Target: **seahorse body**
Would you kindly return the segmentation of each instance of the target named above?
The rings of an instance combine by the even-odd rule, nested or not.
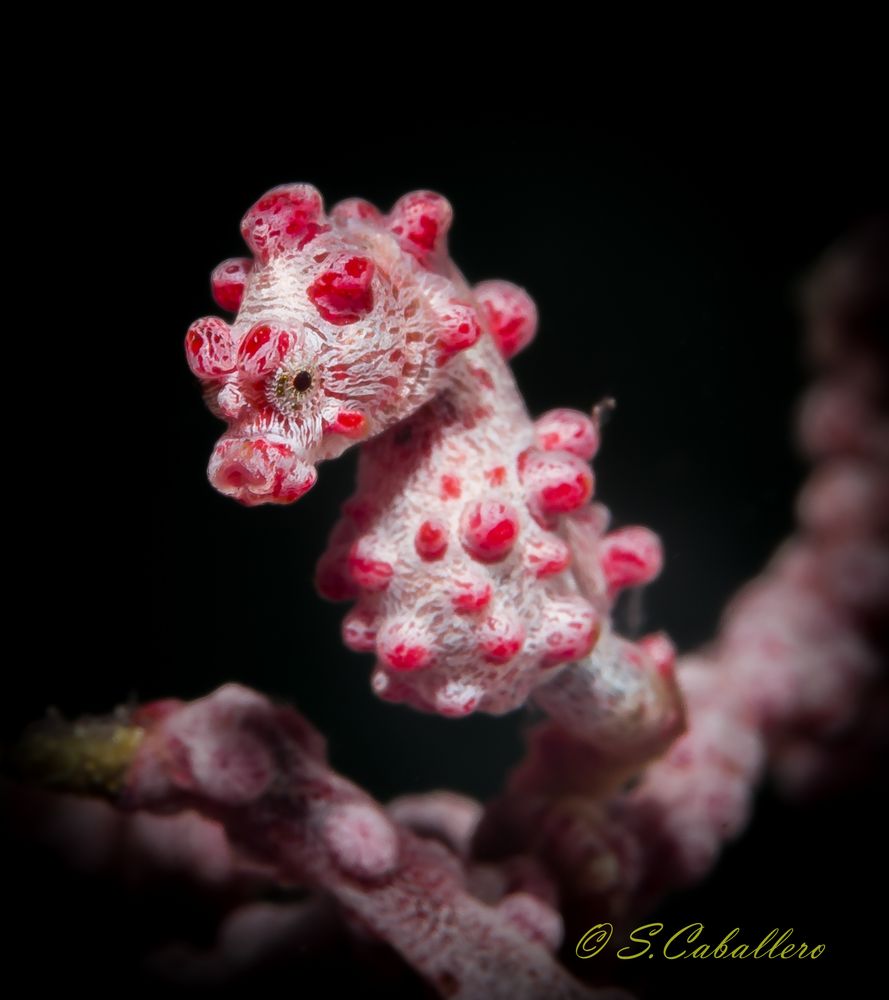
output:
[[[405,195],[386,216],[363,200],[343,201],[326,216],[314,187],[294,185],[269,191],[247,214],[241,227],[255,260],[226,261],[213,274],[214,293],[222,306],[239,310],[231,327],[216,318],[200,320],[188,331],[187,354],[212,409],[230,423],[211,458],[209,476],[217,488],[246,504],[294,501],[315,483],[315,464],[363,440],[357,493],[345,505],[317,571],[318,590],[330,599],[358,599],[344,623],[344,639],[351,648],[376,654],[373,688],[383,697],[449,716],[513,710],[532,694],[559,722],[593,742],[642,745],[674,735],[681,718],[671,676],[672,650],[662,637],[633,645],[612,635],[608,614],[619,589],[648,582],[661,568],[657,536],[639,527],[605,535],[608,513],[592,501],[595,483],[589,463],[598,447],[599,427],[590,416],[571,410],[554,410],[532,423],[506,360],[532,340],[538,318],[526,292],[507,282],[485,282],[472,290],[447,255],[446,236],[453,213],[444,198],[426,191]]]

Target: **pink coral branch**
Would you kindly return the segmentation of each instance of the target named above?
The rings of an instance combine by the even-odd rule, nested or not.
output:
[[[207,697],[186,705],[167,704],[160,713],[141,713],[148,729],[125,778],[119,800],[125,808],[167,813],[191,808],[223,824],[232,846],[245,857],[273,868],[279,880],[330,894],[351,918],[389,944],[445,997],[547,996],[570,998],[593,995],[556,964],[549,951],[558,944],[559,917],[543,901],[528,894],[508,894],[491,906],[469,893],[459,859],[438,842],[419,838],[395,822],[368,795],[328,768],[319,736],[293,709],[277,708],[260,695],[230,684]]]

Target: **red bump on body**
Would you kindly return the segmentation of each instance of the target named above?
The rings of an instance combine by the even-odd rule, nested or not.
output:
[[[437,193],[426,191],[416,191],[405,195],[397,201],[388,218],[388,227],[404,250],[423,263],[427,263],[436,253],[444,249],[445,238],[453,217],[453,211],[448,201]]]
[[[498,500],[489,499],[474,502],[467,505],[461,517],[460,530],[462,544],[469,554],[483,562],[493,562],[501,560],[507,556],[513,547],[519,532],[519,517],[514,508]]]
[[[372,310],[374,304],[372,285],[374,266],[369,258],[356,255],[342,255],[334,260],[330,266],[320,274],[307,290],[308,297],[324,320],[337,325],[346,325],[356,322]]]
[[[214,299],[221,308],[227,311],[236,312],[240,307],[248,277],[253,267],[253,261],[249,258],[231,258],[220,263],[211,274],[211,288]]]
[[[281,330],[267,323],[260,323],[251,328],[242,340],[238,349],[238,366],[245,375],[257,379],[268,375],[278,367],[287,355],[295,342],[295,336],[286,330]]]
[[[628,587],[649,583],[660,573],[663,562],[663,554],[660,539],[655,533],[644,527],[634,526],[617,530],[603,537],[600,547],[600,563],[609,588],[613,591]]]
[[[193,373],[203,379],[217,378],[233,371],[235,366],[233,345],[229,325],[220,318],[211,316],[196,320],[187,331],[185,342],[186,354],[189,365]]]
[[[518,465],[520,480],[527,487],[529,503],[533,512],[545,515],[563,514],[576,510],[588,502],[593,493],[594,483],[592,470],[583,460],[574,455],[564,451],[547,452],[536,449],[528,449],[519,456]]]
[[[543,578],[561,573],[571,564],[571,549],[562,539],[555,535],[550,534],[545,537],[536,538],[528,542],[524,556],[525,565],[538,578]]]
[[[479,623],[478,632],[479,649],[486,662],[499,665],[505,664],[514,658],[522,647],[525,637],[525,631],[520,621],[514,616],[508,613],[499,613],[487,617]]]
[[[354,608],[347,613],[342,623],[342,636],[344,644],[350,649],[356,652],[371,652],[375,650],[376,646],[377,625],[376,616],[366,609]]]
[[[465,303],[452,302],[439,318],[439,346],[441,352],[438,359],[439,366],[455,354],[472,346],[477,342],[481,334],[481,327],[474,309]]]
[[[414,620],[396,620],[387,622],[378,632],[376,646],[378,655],[384,664],[392,670],[400,672],[411,672],[429,666],[433,658],[432,650],[427,639]]]
[[[438,560],[444,555],[448,547],[447,528],[440,520],[424,520],[415,534],[415,547],[419,556],[427,561]]]
[[[441,475],[440,483],[441,499],[458,499],[461,495],[461,482],[459,477],[449,474]]]
[[[538,319],[537,308],[525,290],[509,282],[500,280],[490,280],[475,286],[474,292],[483,316],[503,356],[508,359],[515,355],[532,341],[536,332]]]
[[[562,408],[549,411],[535,421],[535,430],[538,447],[546,451],[560,450],[568,452],[588,461],[593,458],[599,447],[599,433],[596,423],[584,413],[570,409]]]
[[[300,250],[317,235],[330,227],[323,224],[323,205],[320,193],[309,184],[282,185],[268,192],[248,210],[242,221],[241,230],[244,239],[261,263],[266,263],[273,257]]]
[[[348,554],[348,563],[349,571],[353,579],[360,587],[373,592],[384,590],[389,584],[394,572],[392,565],[374,554],[372,542],[363,537],[354,543]]]

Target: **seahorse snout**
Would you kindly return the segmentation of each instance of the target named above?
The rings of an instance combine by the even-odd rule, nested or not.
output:
[[[210,460],[208,475],[213,486],[222,493],[248,506],[270,503],[286,504],[297,500],[315,484],[317,477],[316,469],[299,458],[290,444],[263,437],[249,438],[224,438],[219,441]]]

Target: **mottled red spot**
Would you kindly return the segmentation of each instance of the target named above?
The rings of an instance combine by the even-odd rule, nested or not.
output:
[[[459,478],[453,475],[447,474],[441,476],[440,484],[441,486],[441,499],[456,499],[461,497],[461,482]]]
[[[492,595],[491,585],[484,581],[458,580],[454,582],[451,597],[452,605],[457,613],[470,613],[478,611],[486,607],[490,602]]]
[[[575,455],[563,451],[551,452],[529,449],[519,455],[517,465],[521,482],[527,487],[530,506],[535,514],[550,515],[566,513],[577,509],[585,504],[592,496],[594,483],[592,471],[586,463]]]
[[[507,616],[490,616],[480,623],[478,634],[479,649],[487,663],[502,665],[513,659],[522,647],[524,640],[524,630],[520,622]]]
[[[249,258],[233,258],[223,262],[214,269],[211,276],[211,289],[215,300],[221,308],[231,312],[236,312],[240,307],[246,285],[247,279],[252,269],[253,263]]]
[[[356,652],[373,652],[376,646],[377,626],[375,617],[372,613],[362,610],[354,609],[345,616],[342,625],[342,637],[345,645],[350,649]]]
[[[423,645],[412,645],[405,643],[399,643],[386,648],[384,655],[385,662],[391,669],[403,672],[415,671],[427,665],[430,659],[430,651]]]
[[[415,538],[415,547],[417,552],[422,558],[430,561],[440,559],[445,553],[448,547],[447,528],[440,520],[424,520],[418,529]]]
[[[561,573],[569,566],[571,559],[571,550],[560,538],[554,536],[541,540],[529,548],[526,557],[528,567],[534,572],[536,577],[543,578]]]
[[[372,280],[374,273],[374,265],[367,257],[353,256],[341,256],[308,287],[307,294],[323,319],[336,325],[344,325],[356,322],[373,308]]]
[[[644,527],[632,526],[615,531],[603,537],[600,548],[600,560],[603,572],[612,591],[649,582],[657,576],[662,568],[663,556],[660,540],[657,535]]]
[[[187,360],[194,374],[201,378],[216,378],[234,370],[234,352],[229,325],[217,317],[206,317],[196,321],[187,332],[185,342]]]
[[[388,221],[390,231],[395,235],[403,249],[425,263],[430,256],[442,246],[443,238],[450,226],[452,218],[452,209],[446,199],[434,192],[418,191],[403,196],[393,208]]]
[[[263,324],[255,326],[250,330],[241,343],[239,353],[243,357],[252,357],[265,345],[266,345],[273,335],[273,330],[269,325]]]
[[[473,308],[466,303],[452,302],[439,319],[439,345],[441,352],[437,363],[442,363],[453,355],[474,345],[481,335],[481,326]]]
[[[489,329],[503,356],[508,359],[529,344],[535,335],[537,326],[537,311],[533,301],[524,290],[508,282],[495,280],[481,283],[473,289],[480,308]]]
[[[487,389],[494,389],[494,381],[490,373],[485,369],[478,367],[473,367],[470,369],[472,374],[480,384],[482,386]]]
[[[575,510],[588,500],[592,494],[592,477],[584,473],[580,473],[573,478],[543,487],[539,494],[546,512],[559,513]]]
[[[366,430],[367,422],[364,415],[356,411],[340,410],[333,421],[325,422],[324,429],[329,432],[341,434],[346,437],[359,438],[363,436]]]
[[[506,476],[506,468],[503,466],[497,466],[490,469],[486,470],[484,474],[490,484],[496,486],[502,485],[504,483]]]
[[[273,189],[261,198],[245,215],[241,227],[243,237],[261,262],[266,263],[270,258],[287,252],[300,250],[315,237],[331,228],[322,222],[323,206],[319,192],[309,185],[297,184]]]
[[[546,450],[557,450],[566,451],[588,461],[596,454],[599,446],[599,432],[596,423],[587,415],[578,411],[567,409],[556,409],[543,414],[535,423],[535,428],[538,446]]]
[[[467,551],[477,559],[488,562],[498,561],[504,558],[511,550],[518,534],[519,520],[517,512],[511,506],[496,500],[482,500],[469,504],[464,511],[461,520],[461,540]]]
[[[240,343],[238,351],[238,365],[245,374],[255,378],[260,378],[277,368],[287,355],[296,340],[288,331],[279,330],[269,324],[261,323],[251,328]]]
[[[388,587],[394,572],[392,565],[387,561],[374,557],[370,548],[364,540],[360,540],[353,545],[348,556],[348,567],[353,580],[360,586],[369,591],[380,591]]]

